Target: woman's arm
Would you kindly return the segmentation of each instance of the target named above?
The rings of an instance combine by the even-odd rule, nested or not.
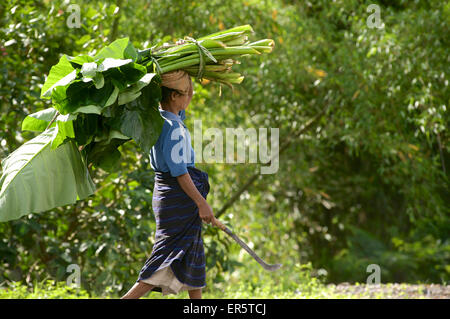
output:
[[[212,225],[216,225],[214,216],[213,212],[211,208],[204,197],[200,193],[194,184],[191,178],[189,172],[181,175],[177,176],[177,180],[181,187],[185,192],[197,205],[199,209],[199,213],[200,217],[204,222],[208,223],[212,223]]]

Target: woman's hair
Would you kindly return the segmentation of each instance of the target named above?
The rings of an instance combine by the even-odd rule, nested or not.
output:
[[[182,95],[178,90],[169,88],[164,86],[161,86],[161,91],[162,97],[161,102],[169,102],[169,98],[172,92],[176,92],[177,94]]]

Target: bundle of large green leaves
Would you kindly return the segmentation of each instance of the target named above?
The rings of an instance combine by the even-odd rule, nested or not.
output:
[[[248,44],[247,34],[253,31],[250,26],[242,26],[213,34],[197,40],[187,37],[185,44],[172,46],[164,45],[141,51],[135,49],[128,38],[118,39],[94,56],[80,55],[73,57],[63,55],[57,64],[51,68],[49,75],[41,91],[41,98],[51,99],[52,107],[27,116],[22,123],[22,130],[41,132],[38,136],[24,144],[2,161],[3,174],[0,178],[0,221],[16,219],[28,213],[44,211],[60,206],[71,204],[94,193],[95,187],[88,170],[90,164],[108,171],[116,170],[121,154],[117,147],[130,140],[134,140],[147,154],[159,137],[164,121],[158,110],[161,94],[161,80],[159,74],[178,69],[185,69],[189,74],[230,85],[241,82],[243,78],[239,73],[232,72],[231,66],[237,62],[234,58],[244,55],[271,52],[273,45],[273,40],[263,40]]]

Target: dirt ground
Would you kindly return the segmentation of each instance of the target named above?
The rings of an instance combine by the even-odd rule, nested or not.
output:
[[[404,299],[416,298],[433,299],[450,299],[450,285],[428,284],[413,285],[409,284],[368,284],[354,285],[346,283],[342,283],[337,285],[331,284],[327,285],[327,288],[339,295],[347,295],[351,298],[381,298]]]

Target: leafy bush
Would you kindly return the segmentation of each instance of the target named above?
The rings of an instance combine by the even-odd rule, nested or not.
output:
[[[6,287],[0,287],[0,299],[85,299],[90,297],[87,291],[81,288],[78,288],[74,286],[69,286],[64,282],[56,282],[53,280],[47,280],[36,284],[31,288],[19,282],[12,282]]]

